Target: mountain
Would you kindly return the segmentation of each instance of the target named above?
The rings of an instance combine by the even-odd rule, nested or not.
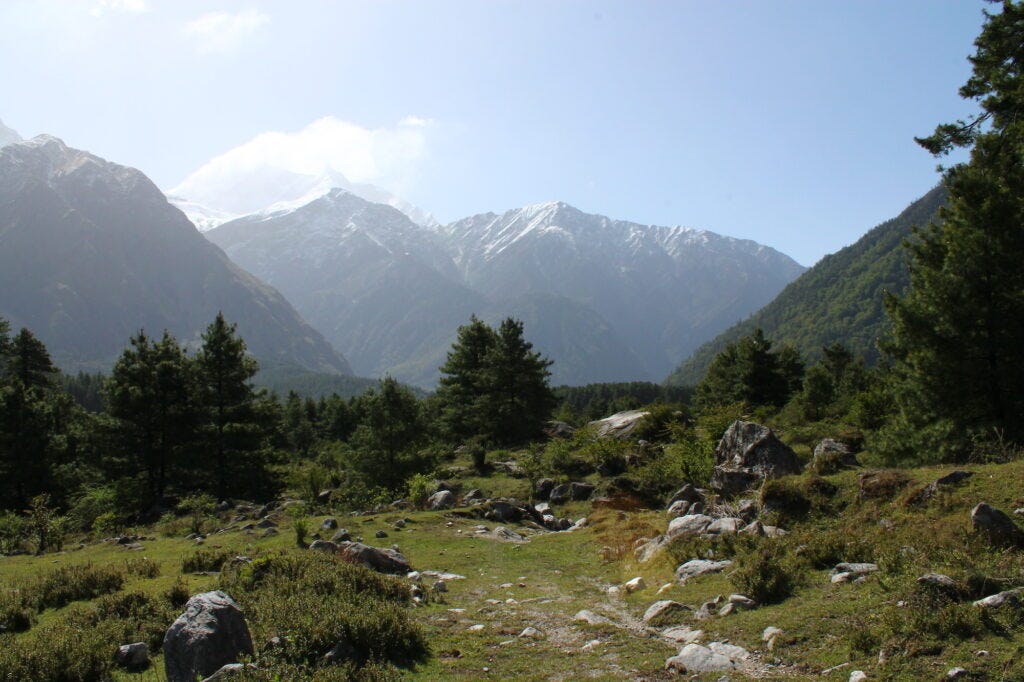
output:
[[[763,303],[802,270],[794,261],[765,247],[696,230],[647,227],[584,214],[562,203],[530,207],[499,216],[478,216],[438,229],[425,228],[390,206],[368,201],[336,188],[302,206],[261,212],[234,220],[204,234],[238,264],[278,288],[312,324],[346,355],[358,375],[389,375],[420,386],[433,386],[458,328],[474,314],[490,324],[512,315],[524,321],[529,341],[554,361],[552,381],[569,384],[624,381],[663,376],[688,350]],[[568,248],[563,238],[551,240],[551,234],[570,235]]]
[[[14,130],[5,126],[1,120],[0,123],[0,147],[6,146],[6,145],[22,141],[21,136]]]
[[[277,287],[317,329],[348,357],[358,375],[379,376],[389,372],[399,379],[426,384],[437,373],[433,358],[454,339],[455,329],[485,304],[483,300],[459,282],[457,272],[435,233],[418,225],[391,206],[369,202],[338,188],[299,208],[252,215],[226,223],[204,234],[236,263]],[[402,368],[411,358],[431,357],[427,365]]]
[[[296,173],[268,164],[262,164],[243,168],[214,159],[191,174],[181,183],[167,192],[170,201],[184,211],[203,232],[238,217],[258,213],[274,213],[291,208],[298,208],[335,189],[346,190],[370,202],[385,204],[397,209],[419,225],[431,227],[437,226],[437,222],[429,213],[374,185],[352,183],[340,172],[329,169],[318,175]]]
[[[37,333],[64,370],[108,368],[140,327],[157,336],[165,329],[192,345],[220,310],[237,325],[252,354],[267,364],[297,366],[310,371],[350,374],[350,367],[277,291],[233,264],[218,248],[206,241],[180,210],[171,206],[157,187],[142,173],[66,146],[57,138],[42,135],[30,141],[9,145],[0,149],[0,315]]]
[[[821,347],[839,341],[871,363],[878,360],[877,340],[886,332],[887,320],[883,305],[884,291],[903,292],[909,281],[902,242],[909,237],[913,226],[923,226],[935,220],[946,199],[945,188],[938,186],[914,202],[897,217],[875,227],[854,244],[824,258],[783,290],[771,303],[702,346],[666,379],[669,384],[694,385],[700,381],[714,357],[730,343],[761,328],[775,344],[792,344],[806,357],[813,360],[820,356]]]
[[[644,225],[588,214],[560,201],[511,210],[501,215],[489,213],[460,220],[440,229],[466,285],[489,298],[541,293],[560,296],[587,306],[607,321],[642,363],[643,375],[633,375],[631,380],[663,376],[701,343],[763,305],[804,270],[796,261],[766,246],[691,228]]]

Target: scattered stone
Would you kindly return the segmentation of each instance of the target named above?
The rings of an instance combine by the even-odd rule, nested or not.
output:
[[[646,610],[643,617],[643,621],[646,625],[653,626],[667,625],[671,621],[680,619],[684,614],[692,610],[688,607],[678,602],[670,600],[662,600],[654,603]]]
[[[998,593],[973,602],[973,606],[989,609],[999,609],[1005,606],[1016,607],[1021,607],[1024,602],[1024,586],[1011,590]]]
[[[627,594],[635,592],[646,588],[646,584],[643,578],[638,576],[624,583],[622,587]]]
[[[455,495],[449,490],[441,490],[431,495],[427,501],[427,508],[434,511],[449,509],[455,505]]]
[[[589,610],[584,609],[576,613],[574,617],[574,621],[584,622],[590,625],[606,625],[611,624],[611,620],[606,617]]]
[[[541,501],[547,501],[549,498],[551,493],[555,486],[555,481],[549,478],[544,478],[537,480],[534,484],[534,498]]]
[[[1001,546],[1017,546],[1024,545],[1024,532],[1017,527],[1013,520],[1003,512],[985,503],[980,503],[971,510],[971,520],[974,531],[987,538],[990,543]]]
[[[928,573],[917,578],[917,583],[930,590],[944,594],[952,598],[956,599],[960,597],[962,593],[960,586],[951,578],[943,574],[933,573]]]
[[[351,541],[351,537],[349,533],[346,529],[339,529],[331,536],[331,542],[338,543],[342,542]]]
[[[737,608],[748,609],[752,609],[757,608],[758,604],[757,601],[746,595],[740,594],[731,594],[728,598],[728,602],[735,605]]]
[[[119,646],[116,656],[117,663],[130,671],[141,671],[148,667],[150,663],[150,658],[148,646],[145,642],[138,642],[130,644]]]
[[[848,682],[864,682],[868,679],[867,674],[860,670],[856,670],[851,672]]]
[[[749,524],[755,521],[758,511],[758,506],[756,501],[752,499],[743,499],[738,502],[737,509],[737,516],[743,520],[744,524]]]
[[[480,489],[472,489],[463,496],[461,501],[463,505],[468,505],[482,501],[486,498]]]
[[[264,518],[256,524],[256,527],[262,529],[277,528],[277,524],[268,518]]]
[[[686,514],[692,504],[685,500],[677,500],[671,503],[670,503],[667,509],[667,513],[672,516],[682,516]]]
[[[785,632],[781,629],[773,626],[767,626],[762,633],[762,640],[765,644],[768,651],[774,650],[777,640]]]
[[[518,636],[519,638],[532,639],[543,639],[545,636],[543,632],[538,629],[531,626],[524,629]]]
[[[375,537],[379,539],[387,538],[388,536],[387,532],[383,530],[379,530],[375,532]]]
[[[359,564],[378,572],[387,574],[406,575],[410,570],[409,562],[402,554],[394,550],[372,547],[356,542],[343,542],[338,544],[338,554],[345,560],[351,563]]]
[[[325,505],[330,503],[333,492],[334,491],[327,489],[320,491],[316,498],[316,503]]]
[[[795,453],[778,439],[769,428],[752,422],[736,421],[728,428],[718,445],[714,454],[715,464],[711,481],[711,488],[729,496],[737,494],[757,486],[767,478],[800,473],[801,465]]]
[[[732,603],[726,603],[718,612],[718,616],[722,617],[726,617],[733,614],[735,612],[739,610],[736,605]]]
[[[847,467],[857,467],[858,463],[854,449],[846,443],[829,438],[825,438],[814,448],[812,464],[808,465],[810,469],[822,475],[833,473]]]
[[[498,526],[490,533],[491,537],[498,540],[518,543],[526,541],[526,538],[522,535],[511,530],[503,526]]]
[[[879,570],[878,565],[871,563],[848,563],[844,562],[836,565],[830,572],[830,581],[834,584],[846,582],[860,578],[868,574]]]
[[[223,680],[243,674],[248,669],[254,669],[257,667],[252,664],[231,663],[223,666],[212,675],[204,679],[202,682],[215,682],[219,680]]]
[[[322,521],[320,528],[323,530],[335,530],[338,528],[338,524],[337,520],[333,517],[327,517]]]
[[[438,593],[446,593],[448,590],[446,582],[442,580],[437,580],[433,586],[433,590]]]
[[[279,534],[276,528],[271,527],[264,530],[261,537],[266,538],[273,537]],[[202,542],[200,539],[196,542]]]
[[[595,488],[592,484],[580,482],[573,482],[569,484],[570,488],[570,498],[574,501],[584,501],[590,498]]]
[[[700,489],[698,489],[691,484],[687,483],[670,497],[668,503],[669,507],[676,502],[683,501],[692,504],[705,502],[705,496]]]
[[[666,583],[661,586],[657,591],[657,595],[660,596],[670,591],[673,587],[673,583]]]
[[[661,634],[662,637],[680,644],[687,644],[696,643],[704,634],[703,630],[695,630],[685,626],[675,626],[664,630]]]
[[[332,554],[336,553],[338,549],[338,545],[334,542],[321,540],[317,540],[310,544],[309,549],[314,550],[323,551]]]
[[[469,632],[480,632],[486,629],[484,624],[475,624],[468,627],[467,630]]]
[[[164,638],[163,647],[165,670],[168,682],[194,682],[197,676],[206,677],[214,673],[226,664],[236,662],[240,654],[253,654],[252,639],[243,614],[237,604],[225,592],[214,591],[195,595],[187,602],[184,613],[171,625]]]
[[[697,644],[688,644],[675,656],[666,660],[666,669],[681,673],[695,673],[728,671],[738,669],[749,654],[746,650],[736,646],[714,642],[705,647]]]
[[[603,419],[589,422],[588,427],[592,427],[596,436],[600,438],[607,438],[626,439],[634,432],[642,421],[650,412],[642,410],[632,410],[616,413]]]
[[[731,517],[717,518],[707,527],[702,535],[712,539],[728,535],[734,535],[747,524],[742,518]]]
[[[714,520],[712,517],[701,514],[689,514],[671,520],[665,535],[670,539],[682,536],[695,535],[701,535]]]
[[[954,667],[949,670],[946,675],[946,678],[951,680],[958,679],[963,679],[969,677],[969,671],[964,668],[960,667]]]
[[[720,572],[732,565],[732,561],[728,560],[717,561],[702,559],[693,559],[680,565],[675,572],[676,581],[682,585],[691,578],[701,575]]]

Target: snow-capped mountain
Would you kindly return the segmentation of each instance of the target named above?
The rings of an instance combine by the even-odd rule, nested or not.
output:
[[[525,320],[528,338],[555,362],[553,379],[557,384],[661,378],[696,346],[767,302],[804,269],[784,255],[761,245],[688,228],[647,226],[585,214],[563,203],[540,204],[509,212],[476,216],[436,229],[424,228],[389,206],[371,203],[349,192],[334,190],[296,209],[285,205],[235,220],[205,234],[235,261],[281,290],[313,325],[346,355],[359,375],[390,374],[408,382],[431,387],[458,328],[473,314],[493,323],[509,315]]]
[[[483,214],[461,220],[440,229],[467,286],[487,297],[544,292],[586,304],[609,322],[644,362],[648,374],[659,379],[705,340],[766,304],[805,269],[786,255],[752,241],[734,239],[703,230],[638,224],[586,213],[559,201],[512,210],[500,215]]]
[[[155,336],[167,329],[184,343],[194,344],[219,311],[236,324],[250,351],[262,362],[294,365],[317,372],[349,374],[351,369],[318,332],[305,323],[281,294],[232,263],[222,251],[209,243],[179,210],[170,205],[157,187],[141,172],[68,147],[56,137],[40,136],[30,141],[11,144],[0,149],[0,314],[15,327],[26,326],[39,336],[64,369],[106,370],[140,327]]]
[[[167,192],[169,200],[189,216],[202,232],[248,214],[273,213],[303,206],[335,189],[343,189],[371,202],[392,206],[406,215],[412,221],[422,226],[435,227],[438,223],[429,213],[374,185],[352,183],[343,174],[331,169],[317,175],[296,173],[267,164],[260,164],[249,168],[221,167],[215,159],[191,174],[181,183]]]
[[[13,143],[22,141],[21,136],[14,130],[4,125],[2,121],[0,121],[0,147]]]

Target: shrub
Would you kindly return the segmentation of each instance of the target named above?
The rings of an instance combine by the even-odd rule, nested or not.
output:
[[[160,565],[147,557],[130,558],[125,561],[125,572],[129,575],[135,575],[139,577],[149,579],[158,577],[160,574]]]
[[[212,515],[215,509],[216,501],[210,496],[205,494],[189,495],[181,500],[178,505],[178,510],[189,518],[190,525],[189,529],[192,534],[202,534],[206,518]]]
[[[897,469],[881,469],[862,473],[858,478],[859,494],[862,499],[883,500],[891,500],[912,482],[912,478],[905,471]]]
[[[100,596],[121,590],[125,576],[124,571],[108,566],[96,566],[89,563],[82,565],[74,565],[62,567],[50,572],[38,580],[36,584],[30,588],[36,607],[41,611],[47,608],[59,608],[73,601],[94,599]]]
[[[397,579],[381,575],[323,553],[290,551],[261,557],[248,564],[228,567],[221,576],[219,587],[235,597],[251,619],[255,642],[268,642],[274,636],[281,637],[279,646],[264,645],[257,653],[258,660],[273,665],[322,667],[322,657],[338,643],[347,645],[359,665],[372,661],[408,664],[423,658],[427,650],[426,638],[404,610],[410,599],[407,586]]]
[[[225,562],[229,561],[236,556],[234,552],[227,550],[214,550],[200,549],[191,556],[182,560],[181,569],[183,573],[216,572],[220,572]]]
[[[751,597],[762,604],[778,603],[791,596],[806,574],[806,568],[796,557],[789,553],[787,546],[783,543],[768,541],[754,542],[748,544],[738,543],[735,559],[736,567],[730,575],[731,582],[738,591]]]
[[[139,641],[145,641],[152,651],[159,650],[168,626],[177,615],[168,604],[157,598],[140,592],[129,592],[103,596],[87,607],[81,607],[69,613],[63,622],[82,631],[103,625],[108,633],[116,633],[116,641],[124,643]]]
[[[167,591],[163,595],[167,603],[174,608],[179,609],[185,605],[190,598],[191,594],[187,585],[181,577],[179,576]]]
[[[428,499],[435,489],[435,481],[430,477],[424,474],[419,473],[412,476],[407,482],[407,498],[411,504],[418,508],[424,508]]]
[[[25,550],[25,544],[27,529],[25,519],[14,512],[6,511],[0,512],[0,553],[9,553]]]
[[[35,612],[28,600],[26,594],[20,590],[4,590],[0,595],[0,632],[22,632],[31,628],[35,621]]]
[[[765,480],[760,496],[763,509],[773,515],[778,522],[786,524],[800,521],[813,514],[820,515],[833,513],[836,506],[833,499],[838,490],[834,485],[817,475],[789,476]]]

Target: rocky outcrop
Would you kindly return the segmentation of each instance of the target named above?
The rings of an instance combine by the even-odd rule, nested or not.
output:
[[[1024,546],[1024,532],[1014,522],[1010,517],[1003,512],[985,503],[980,503],[971,510],[971,519],[973,530],[994,545],[1001,546]]]
[[[718,445],[714,454],[715,464],[711,481],[711,488],[727,496],[732,496],[758,486],[767,478],[800,473],[801,467],[799,460],[793,451],[779,440],[768,427],[750,422],[736,421],[728,428]]]
[[[194,682],[197,677],[208,677],[227,664],[237,662],[240,655],[253,653],[252,639],[242,611],[230,596],[220,590],[195,595],[187,602],[184,613],[171,625],[164,638],[163,648],[166,677],[169,682]]]
[[[455,495],[449,490],[441,490],[431,495],[427,501],[427,508],[433,511],[437,511],[449,509],[455,505]]]
[[[594,429],[595,435],[600,438],[610,438],[625,439],[630,437],[637,429],[642,421],[650,412],[642,410],[631,410],[617,413],[603,419],[590,422],[587,426]]]
[[[406,575],[410,569],[410,565],[407,559],[397,550],[372,547],[358,542],[340,542],[338,546],[337,554],[344,560],[350,563],[358,564],[380,573],[399,575]]]
[[[741,647],[729,644],[717,642],[713,642],[705,646],[694,644],[688,644],[675,656],[666,660],[666,669],[674,672],[692,674],[697,673],[729,671],[739,669],[750,656],[749,652]]]

